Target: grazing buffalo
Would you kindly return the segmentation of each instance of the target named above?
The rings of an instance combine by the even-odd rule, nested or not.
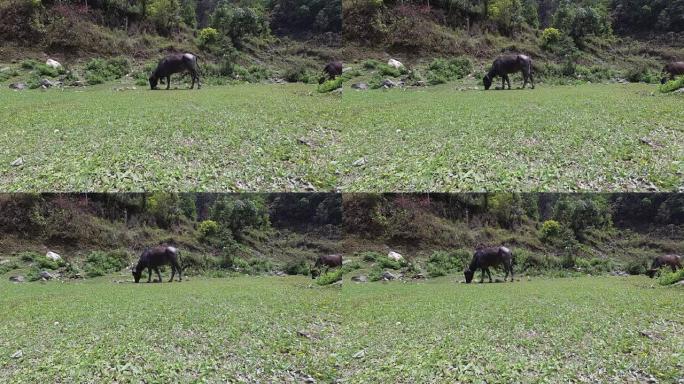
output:
[[[668,74],[669,76],[669,80],[673,80],[677,76],[684,75],[684,62],[672,62],[667,64],[663,69],[662,74],[663,72],[663,77],[661,80],[661,84],[665,84],[668,80]]]
[[[170,264],[172,269],[170,282],[172,282],[176,272],[178,272],[178,281],[182,281],[182,270],[179,263],[179,252],[175,247],[169,246],[157,246],[145,250],[140,257],[138,262],[132,271],[135,283],[138,283],[145,268],[148,270],[148,283],[151,282],[152,269],[154,269],[161,283],[162,281],[159,266]]]
[[[320,267],[325,267],[326,268],[325,272],[327,273],[328,269],[331,268],[341,267],[343,262],[342,254],[335,254],[333,255],[329,255],[319,256],[315,263],[313,268],[311,268],[312,273],[311,274],[312,278],[315,278],[320,275]]]
[[[161,79],[166,78],[166,89],[170,89],[170,79],[172,74],[178,73],[189,72],[192,78],[192,83],[190,89],[194,88],[195,81],[197,81],[198,89],[201,88],[199,73],[199,68],[197,63],[198,57],[191,53],[176,54],[172,54],[161,60],[156,68],[149,77],[150,86],[152,90],[156,89],[158,83]]]
[[[659,256],[654,259],[652,263],[651,268],[647,271],[647,275],[652,278],[653,278],[660,269],[667,266],[671,267],[671,268],[674,273],[678,269],[683,268],[681,261],[682,257],[672,254],[668,254],[670,255]]]
[[[471,283],[474,275],[477,269],[481,269],[482,271],[480,282],[481,284],[484,280],[485,271],[489,278],[490,283],[493,281],[488,267],[494,266],[503,265],[506,275],[503,281],[505,281],[509,274],[511,275],[511,281],[513,281],[513,256],[511,250],[505,247],[501,246],[499,247],[493,247],[478,249],[474,254],[471,262],[469,266],[464,272],[466,283]]]
[[[326,82],[326,77],[331,80],[334,80],[337,76],[341,76],[343,71],[343,63],[338,61],[334,61],[327,64],[322,71],[324,75],[319,79],[319,84]]]
[[[489,72],[484,76],[483,81],[485,90],[489,90],[495,77],[500,76],[502,79],[502,89],[505,89],[506,82],[508,84],[508,88],[511,89],[511,84],[508,75],[509,74],[521,71],[524,79],[523,87],[524,89],[529,81],[533,90],[535,88],[532,70],[532,59],[526,55],[518,54],[516,55],[507,55],[497,58],[494,62]]]

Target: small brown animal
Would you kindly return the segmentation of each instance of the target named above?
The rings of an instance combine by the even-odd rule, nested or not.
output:
[[[675,272],[679,269],[682,268],[681,257],[673,254],[668,254],[670,255],[659,256],[654,259],[652,263],[651,268],[647,271],[647,275],[652,279],[660,269],[667,266],[671,267],[672,271]]]

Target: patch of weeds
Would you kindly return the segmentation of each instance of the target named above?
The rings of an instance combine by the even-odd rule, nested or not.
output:
[[[119,58],[104,59],[98,58],[91,59],[85,66],[85,79],[89,85],[101,84],[107,81],[118,79],[122,77],[130,71],[130,64],[126,58]]]
[[[357,255],[364,261],[367,262],[374,262],[379,259],[383,257],[384,257],[384,255],[378,252],[372,251],[366,251],[368,252],[363,252]]]
[[[119,271],[128,266],[130,261],[130,256],[125,250],[117,250],[115,251],[93,251],[86,258],[84,266],[85,275],[88,277],[92,277],[103,276],[107,274]]]
[[[342,280],[344,271],[340,268],[334,270],[330,270],[327,272],[319,276],[316,280],[316,284],[323,286],[332,284],[338,281]]]
[[[443,59],[439,58],[432,61],[428,67],[427,80],[430,85],[435,85],[458,79],[461,79],[468,75],[472,70],[472,63],[468,58],[458,57],[460,58],[448,59]]]
[[[368,280],[373,282],[378,281],[382,279],[383,271],[384,273],[383,268],[378,265],[376,265],[369,271],[368,276]]]
[[[680,76],[682,77],[677,78],[674,80],[669,81],[659,87],[659,91],[662,93],[670,93],[676,91],[676,90],[684,88],[684,76]]]
[[[680,269],[675,272],[668,270],[663,270],[660,275],[657,282],[661,285],[671,285],[683,280],[684,280],[684,269]]]
[[[289,275],[305,275],[305,276],[310,274],[310,268],[308,263],[304,260],[296,260],[298,261],[293,261],[286,263],[284,268],[284,272]]]
[[[339,77],[333,80],[328,80],[318,86],[317,91],[320,93],[326,93],[331,92],[339,88],[341,88],[344,80],[342,77]]]
[[[428,260],[426,268],[429,276],[432,277],[444,276],[450,273],[462,271],[465,267],[471,255],[467,250],[460,249],[452,252],[442,251],[435,251]]]

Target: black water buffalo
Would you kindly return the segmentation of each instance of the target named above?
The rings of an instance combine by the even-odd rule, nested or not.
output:
[[[533,75],[532,60],[529,56],[518,54],[514,55],[507,55],[499,57],[495,60],[489,72],[484,76],[483,81],[485,90],[489,90],[495,77],[500,76],[502,79],[502,89],[505,89],[506,82],[508,84],[508,88],[511,89],[511,84],[508,75],[509,74],[521,71],[524,79],[523,87],[524,89],[529,81],[533,90],[535,88]]]
[[[319,79],[319,84],[325,83],[326,79],[334,80],[337,76],[341,76],[343,71],[343,63],[338,61],[334,61],[327,64],[322,71],[324,75]]]
[[[490,283],[493,281],[488,267],[503,265],[506,275],[503,281],[505,281],[509,274],[511,275],[511,281],[513,281],[513,256],[511,250],[502,246],[499,247],[493,247],[478,249],[474,254],[471,262],[469,266],[464,272],[466,283],[471,283],[474,275],[477,269],[481,269],[482,271],[480,282],[481,284],[484,280],[485,271],[489,278]]]
[[[683,267],[681,263],[682,259],[679,255],[670,254],[669,255],[659,256],[654,259],[652,263],[651,268],[647,271],[647,275],[652,278],[656,275],[656,274],[661,268],[669,266],[672,270],[674,272]]]
[[[175,247],[169,246],[157,246],[145,250],[140,257],[138,263],[133,267],[132,272],[135,282],[138,283],[145,268],[148,270],[148,283],[151,282],[152,269],[154,269],[159,278],[159,282],[162,282],[162,280],[159,267],[163,265],[171,265],[171,269],[172,269],[170,282],[172,282],[176,272],[178,273],[178,281],[182,281],[182,270],[179,263],[179,252]]]
[[[330,255],[319,256],[316,261],[313,268],[311,268],[311,272],[312,279],[320,275],[320,267],[326,267],[325,273],[330,268],[342,267],[343,259],[341,254],[334,254]]]
[[[192,78],[192,83],[190,89],[194,88],[195,81],[197,81],[198,89],[201,88],[199,73],[199,68],[197,63],[198,57],[191,53],[179,53],[175,54],[172,54],[161,60],[156,68],[149,77],[150,86],[152,90],[156,89],[158,83],[161,79],[166,78],[166,89],[170,89],[170,79],[172,74],[178,73],[189,72]]]
[[[673,80],[677,76],[684,75],[684,62],[672,62],[667,64],[663,69],[662,74],[663,72],[663,77],[661,80],[661,84],[665,84],[668,80],[669,75],[669,80]]]

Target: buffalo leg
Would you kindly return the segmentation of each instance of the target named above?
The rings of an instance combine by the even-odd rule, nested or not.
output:
[[[196,73],[193,71],[190,72],[191,78],[191,85],[190,89],[194,89],[195,81],[196,77]]]
[[[514,276],[513,265],[511,264],[509,268],[510,268],[511,282],[515,281],[514,280]]]
[[[505,81],[506,81],[508,85],[508,89],[510,90],[511,88],[511,84],[510,79],[508,75],[505,75]]]
[[[483,283],[484,281],[485,274],[485,270],[483,267],[481,270],[481,276],[480,283]]]
[[[490,268],[487,268],[485,269],[489,279],[490,284],[491,283],[493,282],[490,270],[488,269]]]
[[[501,75],[502,81],[502,90],[505,90],[506,82],[506,77],[504,74],[502,77]]]
[[[150,283],[151,281],[152,270],[151,267],[148,267],[148,281],[146,282]]]
[[[171,269],[171,277],[169,281],[170,283],[173,282],[173,279],[175,275],[176,271],[176,266],[172,264]]]
[[[505,273],[504,282],[506,281],[509,275],[509,267],[506,265],[504,265]]]
[[[159,268],[157,267],[155,267],[155,271],[158,277],[158,280],[161,284],[162,280],[162,279]]]
[[[170,88],[171,78],[170,74],[168,77],[167,75],[167,85],[166,90],[169,90]]]

